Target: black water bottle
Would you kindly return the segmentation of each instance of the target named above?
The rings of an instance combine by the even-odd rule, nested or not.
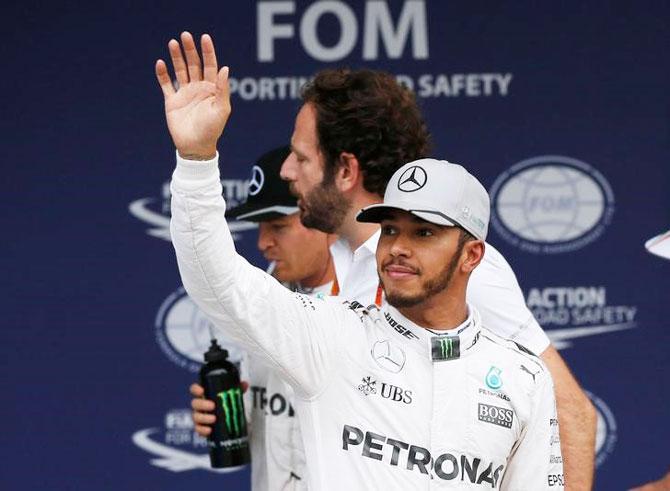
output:
[[[216,405],[215,411],[216,421],[212,427],[212,431],[208,438],[208,442],[211,466],[215,468],[233,467],[247,464],[251,461],[239,371],[235,365],[228,360],[228,352],[220,347],[214,338],[204,356],[205,362],[200,371],[200,383],[204,389],[206,398],[214,401]]]

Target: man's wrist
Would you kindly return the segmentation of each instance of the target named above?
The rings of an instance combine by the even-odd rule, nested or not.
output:
[[[178,187],[183,190],[193,190],[201,188],[205,184],[209,182],[218,182],[220,178],[218,166],[218,152],[211,160],[200,160],[186,159],[177,152],[176,155],[177,164],[173,176],[173,183],[178,182]]]
[[[196,161],[208,161],[213,159],[217,156],[217,152],[216,148],[199,151],[182,150],[178,149],[177,148],[178,156],[185,160]]]

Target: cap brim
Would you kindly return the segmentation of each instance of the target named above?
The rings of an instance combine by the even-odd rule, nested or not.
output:
[[[294,214],[299,211],[299,207],[277,205],[273,206],[258,207],[250,206],[244,204],[229,210],[226,214],[226,218],[233,218],[237,220],[241,220],[255,222],[262,222]]]
[[[428,222],[443,226],[458,226],[458,223],[437,210],[414,209],[410,207],[405,207],[398,205],[389,205],[381,203],[363,208],[356,217],[357,222],[372,223],[380,223],[383,219],[388,218],[390,213],[394,211],[404,211],[412,214]]]

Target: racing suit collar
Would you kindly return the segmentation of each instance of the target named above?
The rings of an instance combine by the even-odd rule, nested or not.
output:
[[[404,339],[405,345],[414,349],[435,362],[457,359],[469,355],[479,339],[481,328],[480,314],[468,303],[468,316],[464,322],[455,328],[443,331],[431,330],[420,326],[405,317],[393,306],[386,304],[382,310],[384,321],[392,332],[397,336]]]

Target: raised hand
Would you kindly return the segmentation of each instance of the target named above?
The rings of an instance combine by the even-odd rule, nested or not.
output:
[[[156,62],[155,69],[156,75],[164,96],[166,118],[170,134],[181,157],[197,160],[207,160],[216,156],[216,145],[231,112],[230,95],[228,80],[228,66],[218,69],[213,42],[210,36],[205,33],[201,38],[202,63],[191,34],[184,31],[181,35],[181,44],[173,38],[169,41],[168,46],[175,74],[179,86],[176,91],[169,76],[166,64],[161,58]],[[186,59],[182,54],[182,46]]]

